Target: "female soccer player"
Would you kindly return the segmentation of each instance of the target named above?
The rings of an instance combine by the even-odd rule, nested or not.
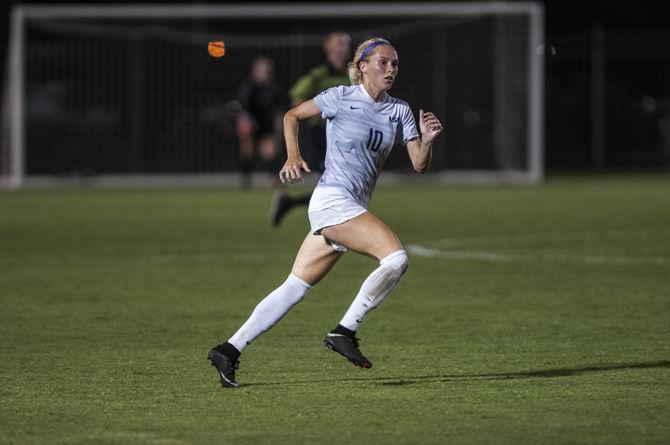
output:
[[[313,192],[308,211],[311,229],[300,248],[288,278],[258,304],[250,317],[228,341],[211,349],[207,357],[217,369],[222,387],[238,387],[235,377],[239,355],[248,344],[273,326],[329,272],[345,251],[351,250],[378,260],[380,265],[367,277],[354,300],[337,327],[327,334],[324,341],[325,345],[359,367],[370,368],[373,364],[359,351],[356,331],[368,312],[377,307],[399,283],[408,266],[407,256],[398,238],[390,228],[367,209],[380,170],[392,147],[397,129],[401,126],[411,162],[416,172],[425,172],[430,165],[433,142],[443,129],[439,121],[431,112],[419,112],[421,136],[417,132],[413,115],[408,103],[387,95],[398,73],[398,56],[392,45],[386,39],[374,38],[360,44],[348,69],[352,85],[331,88],[290,110],[283,117],[288,159],[278,175],[282,182],[296,183],[302,180],[302,170],[309,172],[310,168],[301,156],[297,141],[298,122],[320,114],[326,120],[327,148],[325,170]]]

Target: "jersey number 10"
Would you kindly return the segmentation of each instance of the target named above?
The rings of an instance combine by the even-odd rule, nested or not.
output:
[[[383,137],[383,133],[381,131],[370,128],[369,131],[369,137],[367,143],[367,149],[377,153],[381,145]]]

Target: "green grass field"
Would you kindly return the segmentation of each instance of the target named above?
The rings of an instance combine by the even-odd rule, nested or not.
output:
[[[360,329],[361,349],[376,363],[372,370],[357,369],[322,346],[323,335],[337,323],[374,263],[351,252],[284,320],[245,351],[238,374],[241,389],[220,390],[216,373],[205,358],[208,349],[234,332],[260,299],[285,279],[298,246],[308,229],[304,209],[291,214],[277,231],[269,227],[266,215],[270,194],[266,189],[140,190],[89,190],[0,192],[0,443],[130,443],[147,444],[212,443],[501,444],[625,444],[670,443],[670,176],[630,176],[552,179],[540,187],[440,187],[425,185],[379,187],[370,208],[396,230],[410,252],[410,269],[399,287]]]

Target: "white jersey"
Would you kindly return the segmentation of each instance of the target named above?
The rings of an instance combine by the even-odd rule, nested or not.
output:
[[[325,90],[314,98],[323,118],[327,120],[326,132],[327,142],[325,169],[313,193],[309,211],[316,211],[329,207],[336,201],[346,197],[367,208],[379,174],[393,146],[398,128],[402,127],[404,144],[419,136],[411,109],[406,102],[385,94],[383,101],[377,102],[370,96],[362,85],[335,87]]]

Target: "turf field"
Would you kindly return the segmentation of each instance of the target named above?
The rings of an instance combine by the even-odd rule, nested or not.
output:
[[[0,192],[0,443],[189,443],[522,444],[641,444],[670,442],[670,181],[667,175],[554,179],[539,187],[441,187],[421,185],[379,187],[371,208],[395,229],[410,252],[410,269],[399,287],[360,329],[361,349],[375,364],[371,370],[357,369],[322,346],[322,336],[338,322],[373,263],[351,252],[283,321],[244,352],[237,378],[243,388],[220,390],[216,372],[205,359],[208,348],[232,334],[262,297],[284,279],[307,226],[304,210],[292,213],[277,231],[267,224],[268,191],[260,188],[245,193],[234,189],[176,190],[80,190]]]

